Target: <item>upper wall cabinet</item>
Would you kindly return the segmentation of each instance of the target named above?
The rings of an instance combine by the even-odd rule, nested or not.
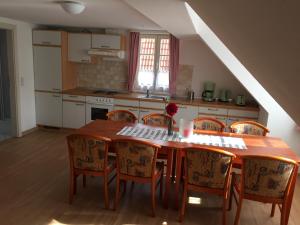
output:
[[[91,62],[91,56],[88,55],[88,51],[91,47],[91,34],[73,33],[69,33],[68,36],[68,60],[72,62],[88,63]]]
[[[92,34],[92,48],[101,49],[107,49],[120,50],[121,48],[121,37],[120,35],[116,35],[98,34]]]
[[[61,40],[61,32],[59,31],[52,31],[38,30],[34,30],[33,33],[33,44],[42,45],[49,45],[60,46],[62,41]]]

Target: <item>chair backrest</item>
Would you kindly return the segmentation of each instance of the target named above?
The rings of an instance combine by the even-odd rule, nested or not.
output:
[[[231,171],[233,158],[236,156],[231,153],[222,150],[209,148],[188,148],[184,150],[186,153],[185,170],[186,182],[189,184],[207,188],[222,189],[229,185],[229,176]]]
[[[258,123],[254,121],[239,121],[230,125],[230,128],[231,132],[239,134],[247,134],[261,136],[266,136],[267,132],[268,134],[269,132],[268,128],[267,128],[261,124]]]
[[[151,114],[149,114],[144,116],[142,119],[143,123],[149,125],[158,126],[167,127],[169,123],[170,120],[172,120],[173,126],[176,123],[174,119],[170,116],[165,114],[155,113]]]
[[[120,121],[127,122],[135,123],[137,119],[135,115],[131,112],[126,110],[113,110],[115,111],[108,112],[107,115],[108,120],[116,121]]]
[[[193,120],[194,124],[194,129],[197,130],[205,130],[218,131],[223,132],[225,129],[225,124],[222,122],[216,119],[208,117],[199,117]]]
[[[298,167],[297,163],[295,161],[283,158],[277,157],[255,156],[245,156],[241,159],[243,160],[242,167],[241,190],[243,194],[250,194],[263,197],[283,198],[287,192],[289,188],[292,176],[297,173]]]
[[[131,176],[147,178],[152,177],[155,171],[156,167],[156,163],[157,153],[160,146],[155,144],[144,141],[141,141],[129,139],[118,139],[114,141],[114,146],[116,150],[117,160],[117,171],[122,174]]]
[[[91,135],[75,134],[71,134],[67,138],[69,153],[70,164],[71,168],[79,169],[83,170],[98,171],[96,172],[103,171],[105,167],[106,169],[108,157],[108,148],[110,139],[103,137],[96,137]]]

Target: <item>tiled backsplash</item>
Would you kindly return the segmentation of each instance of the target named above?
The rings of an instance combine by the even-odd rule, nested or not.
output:
[[[186,97],[187,95],[187,90],[191,89],[193,72],[193,66],[189,65],[179,65],[179,71],[176,83],[176,95],[179,97]]]
[[[94,56],[97,63],[89,64],[77,64],[76,68],[78,83],[78,87],[101,89],[110,89],[119,90],[123,91],[127,89],[127,62],[123,60],[117,60],[111,59],[113,60],[106,59],[100,56]]]

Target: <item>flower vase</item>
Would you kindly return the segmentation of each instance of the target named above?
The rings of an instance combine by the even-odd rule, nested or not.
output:
[[[168,125],[168,136],[174,135],[173,134],[173,119],[172,116],[169,120]]]

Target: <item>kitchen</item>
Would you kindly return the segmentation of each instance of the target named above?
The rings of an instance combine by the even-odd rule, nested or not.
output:
[[[34,58],[36,105],[37,124],[44,126],[70,128],[78,128],[96,119],[106,119],[106,113],[113,110],[128,110],[134,113],[140,122],[144,115],[152,113],[164,113],[165,103],[162,99],[147,98],[145,88],[131,93],[127,91],[127,59],[125,58],[128,54],[128,30],[103,29],[111,34],[67,32],[59,30],[33,30],[33,40]],[[223,78],[227,83],[222,82],[219,75],[201,77],[197,74],[193,74],[195,69],[199,74],[199,66],[188,58],[187,53],[190,47],[196,41],[182,41],[182,45],[187,45],[187,50],[180,48],[184,51],[180,56],[184,64],[179,65],[179,74],[176,86],[176,95],[169,100],[178,104],[179,111],[174,118],[178,125],[180,117],[191,120],[199,116],[209,116],[221,120],[228,126],[235,121],[244,120],[259,120],[259,109],[254,100],[242,86],[234,79]],[[214,90],[216,84],[212,82],[212,98],[218,98],[220,93],[226,94],[222,102],[217,99],[200,100],[205,84],[211,84],[204,80],[209,78],[217,80],[217,85],[224,85],[234,93],[222,89]],[[240,106],[236,104],[237,93],[244,93],[247,97],[247,105]],[[188,100],[186,96],[190,89],[196,90],[195,100]],[[215,60],[210,61],[222,69],[222,65]],[[207,50],[204,46],[200,46],[202,51]],[[224,67],[222,73],[228,73]]]

